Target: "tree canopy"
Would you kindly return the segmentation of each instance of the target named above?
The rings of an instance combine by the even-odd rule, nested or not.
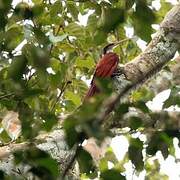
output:
[[[104,103],[115,91],[112,79],[98,80],[97,83],[103,92],[84,104],[83,100],[88,88],[87,82],[91,79],[96,65],[101,55],[103,47],[107,44],[128,38],[131,29],[133,38],[124,42],[114,50],[118,55],[122,64],[127,64],[142,52],[137,42],[144,40],[147,44],[151,41],[152,35],[167,13],[174,5],[164,0],[160,0],[160,8],[155,8],[152,0],[128,0],[124,1],[118,0],[34,0],[28,3],[23,1],[12,6],[12,0],[0,0],[0,127],[0,142],[2,146],[14,143],[30,142],[30,147],[25,150],[14,151],[15,164],[23,163],[31,167],[29,171],[35,176],[45,179],[58,179],[63,173],[59,168],[58,162],[46,152],[35,147],[33,143],[38,135],[56,129],[64,129],[66,139],[69,148],[73,148],[87,139],[93,137],[97,139],[97,144],[101,144],[106,137],[113,137],[117,135],[122,135],[127,138],[129,144],[127,152],[123,160],[119,161],[110,146],[103,157],[96,162],[90,154],[79,145],[76,149],[75,160],[78,161],[81,179],[91,178],[112,179],[127,179],[125,164],[131,160],[134,172],[138,176],[142,171],[146,171],[146,179],[164,179],[168,177],[160,172],[160,164],[157,159],[151,161],[151,157],[155,156],[160,151],[165,159],[170,155],[176,159],[174,143],[174,138],[179,140],[180,136],[179,127],[179,114],[178,109],[180,105],[179,86],[179,58],[169,61],[154,78],[142,83],[139,88],[133,90],[124,101],[118,104],[103,122],[98,121],[98,115],[102,109]],[[170,95],[164,103],[160,111],[154,111],[147,106],[147,102],[152,100],[158,93],[167,89],[171,89]],[[9,128],[7,115],[13,112],[18,114],[11,116],[18,121]],[[0,179],[7,179],[14,176],[0,169]],[[108,167],[109,162],[113,163],[113,168]],[[170,106],[173,112],[166,111]],[[18,126],[21,130],[13,132],[14,127],[16,131]],[[79,20],[84,17],[83,23]]]

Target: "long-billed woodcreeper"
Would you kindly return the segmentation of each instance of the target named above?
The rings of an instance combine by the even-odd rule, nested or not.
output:
[[[100,92],[100,91],[95,82],[95,79],[99,77],[102,78],[108,78],[110,77],[116,72],[119,61],[119,58],[117,54],[112,52],[108,52],[111,50],[122,41],[120,41],[116,43],[112,43],[106,46],[103,50],[103,54],[102,58],[101,58],[96,66],[94,74],[91,82],[90,87],[85,97],[85,100],[97,93]]]

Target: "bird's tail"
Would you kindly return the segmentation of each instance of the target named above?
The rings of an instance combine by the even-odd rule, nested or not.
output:
[[[96,93],[100,92],[99,88],[98,88],[94,82],[93,82],[90,87],[85,97],[85,100],[91,97]]]

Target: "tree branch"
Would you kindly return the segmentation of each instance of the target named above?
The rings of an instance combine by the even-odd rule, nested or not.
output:
[[[144,52],[143,52],[137,57],[129,63],[125,64],[122,75],[115,77],[114,83],[117,89],[118,94],[112,96],[105,101],[101,111],[98,116],[99,121],[103,121],[107,116],[111,112],[114,110],[115,106],[119,103],[121,98],[127,95],[130,90],[134,89],[137,85],[141,84],[159,71],[160,71],[165,64],[172,59],[176,52],[179,48],[180,33],[179,28],[180,30],[180,4],[171,9],[164,19],[159,30],[156,35],[149,44]]]
[[[133,118],[133,122],[134,121],[136,121],[136,118],[133,117],[137,117],[137,120],[137,121],[141,120],[141,122],[145,128],[145,132],[148,128],[152,129],[153,127],[154,131],[157,131],[162,130],[162,131],[167,129],[172,130],[180,129],[180,112],[176,111],[165,111],[151,112],[150,114],[144,113],[143,112],[139,110],[134,108],[130,108],[129,112],[122,117],[121,118],[117,117],[112,120],[114,121],[108,121],[106,126],[111,129],[116,128],[120,128],[131,127],[131,122],[132,122],[131,118]]]
[[[58,162],[60,170],[62,173],[66,170],[69,165],[69,163],[74,155],[74,150],[69,150],[68,146],[66,143],[64,134],[63,130],[55,130],[48,134],[42,134],[37,137],[34,141],[35,146],[40,149],[47,152]],[[6,146],[0,148],[0,170],[2,170],[8,174],[14,175],[22,178],[22,175],[26,177],[29,177],[29,171],[30,167],[29,166],[22,163],[18,165],[17,166],[14,162],[14,158],[12,154],[16,151],[20,150],[22,151],[29,148],[29,145],[33,143],[25,142],[23,143],[13,143]],[[71,171],[68,171],[66,175],[71,179],[78,179],[79,173],[78,175],[78,170],[76,165],[73,166],[75,167],[70,167]],[[14,173],[18,171],[19,172],[20,170],[21,174],[19,175],[16,173]],[[33,176],[32,173],[31,176]]]

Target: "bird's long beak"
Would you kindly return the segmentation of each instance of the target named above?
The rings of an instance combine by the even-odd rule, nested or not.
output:
[[[113,46],[114,47],[115,47],[120,44],[122,43],[130,40],[134,38],[127,38],[125,39],[124,39],[114,43]]]
[[[111,50],[120,44],[124,42],[128,41],[132,39],[134,39],[134,37],[132,38],[127,38],[113,43],[109,44],[108,45],[104,47],[103,52],[103,54],[105,54],[109,51],[107,50]]]

